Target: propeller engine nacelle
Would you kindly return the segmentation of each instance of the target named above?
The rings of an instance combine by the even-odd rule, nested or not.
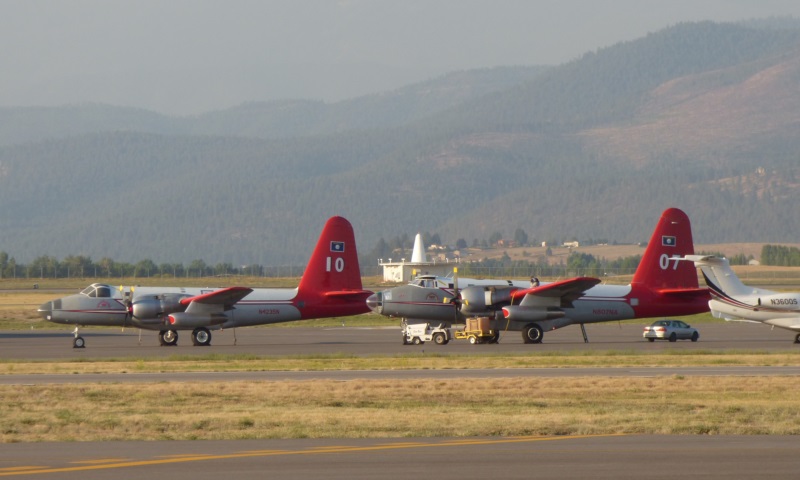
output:
[[[172,327],[181,328],[193,328],[219,325],[225,323],[228,319],[224,314],[188,314],[184,312],[177,312],[167,316],[165,324]]]
[[[550,310],[540,307],[525,307],[517,305],[510,305],[502,308],[503,316],[507,319],[513,321],[526,322],[530,322],[557,319],[565,316],[565,312],[560,310]]]
[[[157,295],[138,296],[133,302],[131,312],[133,317],[141,320],[158,318],[162,317],[166,314],[183,311],[186,307],[180,303],[180,300],[190,296],[183,294],[161,294]]]
[[[518,290],[518,287],[504,286],[473,286],[462,289],[460,293],[461,303],[460,309],[461,313],[467,316],[481,316],[489,312],[496,312],[504,305],[510,302],[512,292]]]

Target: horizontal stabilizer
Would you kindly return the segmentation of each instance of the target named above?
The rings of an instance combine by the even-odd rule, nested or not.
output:
[[[365,297],[370,295],[374,292],[367,290],[350,290],[348,291],[328,291],[323,293],[324,297],[343,298],[341,299],[354,298]]]
[[[700,287],[698,288],[678,288],[662,289],[658,290],[659,293],[665,295],[683,297],[688,297],[707,296],[710,294],[710,290],[707,288]]]
[[[711,263],[722,263],[722,261],[719,257],[712,255],[686,255],[678,260],[683,260],[696,262]]]

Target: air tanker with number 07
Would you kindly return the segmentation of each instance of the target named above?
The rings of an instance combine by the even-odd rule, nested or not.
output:
[[[579,277],[538,285],[508,280],[489,285],[483,280],[480,285],[467,279],[457,279],[465,288],[459,289],[454,278],[448,283],[438,282],[428,285],[420,281],[376,293],[367,299],[367,303],[374,312],[387,316],[405,318],[407,323],[431,322],[464,323],[467,317],[489,317],[495,332],[521,331],[524,343],[541,343],[544,332],[571,325],[641,318],[690,315],[709,311],[709,292],[707,288],[700,288],[696,271],[689,262],[680,261],[681,257],[695,253],[689,217],[676,207],[663,212],[635,273],[629,285],[602,285],[599,278]]]
[[[115,287],[105,284],[92,284],[80,293],[44,303],[38,310],[41,317],[54,323],[76,325],[73,346],[79,348],[85,345],[84,339],[78,335],[78,326],[107,326],[130,327],[158,331],[161,345],[170,346],[178,344],[178,330],[190,330],[194,346],[211,345],[211,330],[268,324],[317,318],[349,316],[369,312],[364,300],[373,292],[363,289],[353,229],[350,223],[344,218],[336,216],[327,221],[297,288],[251,288],[238,286],[223,288],[143,287]]]

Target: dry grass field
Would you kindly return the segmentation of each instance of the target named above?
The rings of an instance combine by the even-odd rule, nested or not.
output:
[[[224,382],[209,384],[182,383],[67,385],[0,387],[0,442],[160,440],[286,438],[435,437],[597,434],[631,433],[662,434],[800,434],[800,405],[793,394],[800,389],[800,377],[766,377],[760,378],[671,376],[658,378],[619,378],[422,380],[396,381],[373,380],[293,382]]]
[[[799,377],[694,377],[670,376],[647,378],[610,378],[600,377],[390,381],[386,380],[177,383],[0,386],[0,443],[21,442],[194,439],[410,437],[642,433],[665,434],[800,434],[800,405],[794,397],[800,386]],[[35,362],[0,362],[0,375],[18,373],[59,373],[271,370],[358,369],[453,369],[474,363],[464,356],[339,357],[275,358],[210,356],[206,357],[97,361]],[[800,353],[765,354],[757,352],[694,352],[687,354],[636,354],[621,352],[598,352],[480,357],[485,368],[599,366],[800,365]],[[33,290],[29,279],[0,280],[0,329],[53,327],[37,318],[36,309],[43,302],[82,288],[93,279],[38,280],[41,290]],[[800,268],[736,267],[742,278],[788,285],[800,284]],[[296,286],[297,279],[215,278],[215,285]],[[178,284],[176,279],[148,279],[148,284]],[[585,251],[599,257],[614,258],[610,250]],[[373,315],[347,322],[375,322]],[[618,256],[637,254],[615,247]],[[364,280],[376,290],[379,279]],[[145,284],[141,278],[126,283]]]

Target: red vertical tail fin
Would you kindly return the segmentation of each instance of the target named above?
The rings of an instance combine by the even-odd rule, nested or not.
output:
[[[298,287],[299,292],[314,295],[322,295],[326,292],[337,291],[362,291],[362,285],[360,269],[353,228],[349,221],[339,216],[334,216],[327,220]]]
[[[652,289],[685,289],[698,288],[697,272],[692,262],[678,261],[676,258],[694,254],[693,238],[689,218],[682,210],[675,208],[670,208],[664,211],[651,237],[644,254],[632,280],[632,284],[642,284]]]

